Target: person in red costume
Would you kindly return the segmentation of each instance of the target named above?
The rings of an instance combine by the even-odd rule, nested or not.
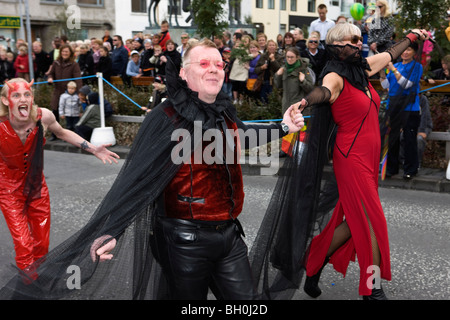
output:
[[[338,188],[339,198],[333,212],[331,219],[321,233],[314,237],[311,243],[306,266],[307,276],[304,287],[305,292],[312,297],[318,297],[321,293],[318,283],[321,271],[329,261],[336,270],[345,275],[348,264],[357,256],[360,269],[359,293],[367,300],[382,300],[387,299],[380,284],[381,279],[391,280],[389,240],[386,221],[378,194],[378,182],[381,142],[378,116],[380,104],[380,98],[367,79],[399,56],[413,41],[428,39],[428,33],[424,30],[413,29],[406,37],[384,52],[365,59],[361,57],[362,38],[359,29],[351,24],[339,24],[328,31],[326,40],[331,59],[324,69],[321,85],[315,89],[304,99],[292,106],[301,110],[310,105],[318,105],[329,103],[333,119],[337,126],[337,130],[333,153],[333,166]]]
[[[0,193],[0,207],[12,236],[16,255],[15,259],[17,267],[22,270],[26,269],[37,260],[47,254],[49,245],[50,215],[50,206],[49,193],[43,173],[43,146],[45,142],[44,133],[48,129],[61,139],[92,153],[103,162],[117,162],[118,155],[108,150],[106,145],[94,146],[73,132],[62,128],[50,110],[35,106],[32,88],[33,81],[29,83],[23,79],[17,78],[6,82],[1,91],[0,116],[0,172],[1,176]]]
[[[163,20],[165,21],[162,21],[161,26],[160,39],[158,44],[161,46],[163,52],[166,51],[166,43],[171,37],[169,31],[169,24],[167,20]]]

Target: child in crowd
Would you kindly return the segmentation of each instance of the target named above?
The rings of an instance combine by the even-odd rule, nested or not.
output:
[[[149,102],[146,107],[143,107],[142,110],[144,110],[148,113],[149,112],[156,106],[167,99],[167,94],[165,82],[164,78],[158,75],[157,75],[154,80],[153,84],[151,85],[153,86],[152,95],[149,100]]]
[[[161,73],[160,66],[160,58],[162,54],[162,47],[159,45],[154,45],[154,52],[153,56],[149,59],[150,62],[154,67],[155,76],[160,74]]]
[[[138,77],[142,76],[141,70],[140,67],[140,55],[138,51],[134,50],[131,53],[131,58],[128,62],[126,71],[126,75],[129,77]]]
[[[76,93],[77,87],[76,83],[74,81],[70,81],[67,85],[67,91],[60,96],[59,105],[59,111],[60,119],[66,119],[66,128],[72,131],[76,130],[75,129],[75,124],[79,121],[80,115],[80,100],[78,94]]]
[[[19,50],[19,53],[14,62],[14,67],[17,73],[17,77],[23,78],[24,79],[29,82],[30,80],[29,60],[28,57],[28,49],[26,45],[21,45],[18,50]]]
[[[160,28],[161,28],[159,44],[161,46],[162,50],[162,51],[166,51],[166,43],[171,37],[169,31],[169,24],[167,20],[162,20]]]

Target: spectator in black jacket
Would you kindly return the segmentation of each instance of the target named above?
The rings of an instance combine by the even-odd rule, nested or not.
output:
[[[80,67],[82,77],[90,76],[95,74],[94,61],[93,57],[91,52],[89,51],[88,46],[84,44],[80,46],[80,52],[78,60],[78,63]],[[83,79],[84,84],[92,82],[91,79]]]
[[[316,77],[316,81],[317,81],[324,66],[325,66],[327,59],[327,54],[325,49],[319,48],[320,41],[320,37],[315,33],[311,33],[311,34],[306,43],[307,46],[305,50],[301,51],[301,57],[308,58],[311,68],[314,72]]]
[[[45,79],[46,75],[45,74],[49,69],[52,63],[52,60],[49,53],[45,52],[42,48],[42,43],[38,41],[34,41],[32,45],[33,56],[35,71],[35,79]]]
[[[112,74],[113,76],[113,71],[112,66],[113,66],[111,57],[110,56],[107,48],[103,46],[99,49],[100,53],[100,57],[99,62],[97,66],[97,72],[101,72],[103,74],[103,78],[108,81],[110,81],[110,78]]]
[[[165,65],[167,61],[167,57],[169,57],[175,65],[178,71],[180,70],[181,64],[181,54],[176,50],[176,46],[174,41],[170,39],[166,42],[166,51],[163,52],[163,54],[160,59],[160,63],[162,64],[164,69],[165,69]],[[165,70],[164,73],[165,75]]]
[[[7,57],[7,53],[6,50],[0,50],[0,84],[2,84],[6,81],[15,77],[15,70],[12,62],[8,61]]]
[[[144,42],[145,51],[141,54],[140,65],[141,72],[143,76],[154,76],[154,65],[150,62],[150,58],[154,55],[154,51],[151,40],[147,38]]]

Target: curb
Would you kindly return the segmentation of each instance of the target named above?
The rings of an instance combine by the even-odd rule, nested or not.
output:
[[[387,178],[383,181],[379,180],[379,187],[388,188],[397,188],[410,190],[425,191],[440,193],[450,193],[450,180],[445,179],[445,170],[441,169],[436,169],[424,168],[419,171],[419,174],[409,181],[402,178],[403,173],[401,172],[397,175]],[[243,157],[241,160],[242,174],[250,176],[256,176],[279,175],[279,169],[283,166],[284,159],[279,157],[279,163],[274,166],[267,164],[269,160],[265,159],[257,159],[254,157]],[[64,141],[57,140],[55,141],[47,141],[44,147],[45,150],[74,153],[91,154]],[[108,148],[108,149],[119,155],[121,159],[125,159],[130,151],[130,147],[116,145]],[[331,167],[325,169],[331,170]]]

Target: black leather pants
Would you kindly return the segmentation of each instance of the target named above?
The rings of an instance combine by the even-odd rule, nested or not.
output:
[[[237,227],[233,222],[220,222],[216,225],[197,223],[185,220],[165,218],[158,218],[155,230],[160,263],[169,283],[169,287],[171,298],[179,300],[187,299],[194,300],[207,300],[208,288],[211,288],[217,299],[236,300],[251,300],[255,298],[255,292],[253,280],[248,258],[248,251]]]

